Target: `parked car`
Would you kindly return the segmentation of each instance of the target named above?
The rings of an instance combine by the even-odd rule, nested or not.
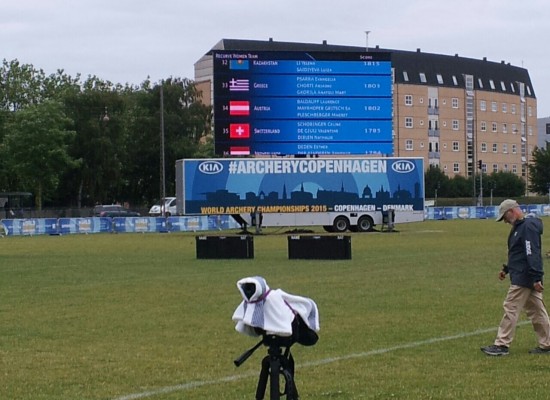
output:
[[[133,217],[140,216],[139,212],[126,208],[120,205],[96,205],[93,209],[92,216],[99,217]]]
[[[165,216],[167,216],[176,215],[177,211],[176,210],[176,197],[166,197],[165,200],[164,206],[165,212]],[[160,202],[154,205],[153,205],[149,211],[149,215],[152,216],[160,216],[162,213]]]

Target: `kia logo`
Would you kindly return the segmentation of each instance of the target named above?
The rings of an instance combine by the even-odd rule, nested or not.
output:
[[[198,167],[199,171],[205,174],[216,174],[222,171],[223,170],[223,166],[220,162],[214,161],[205,161],[207,162],[202,162]]]
[[[415,168],[415,164],[412,162],[408,160],[398,160],[400,161],[395,161],[392,165],[392,170],[398,173],[407,173],[412,172]]]

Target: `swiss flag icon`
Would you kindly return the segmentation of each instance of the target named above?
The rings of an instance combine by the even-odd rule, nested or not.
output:
[[[242,139],[249,138],[250,136],[250,128],[249,124],[230,124],[230,138],[235,139]]]

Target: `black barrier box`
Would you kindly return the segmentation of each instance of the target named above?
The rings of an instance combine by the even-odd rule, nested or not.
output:
[[[249,258],[254,258],[253,236],[249,235],[241,235],[237,236],[196,236],[196,253],[198,259],[226,259]]]
[[[288,237],[288,255],[289,259],[351,259],[351,237],[342,235],[334,236],[292,235]]]

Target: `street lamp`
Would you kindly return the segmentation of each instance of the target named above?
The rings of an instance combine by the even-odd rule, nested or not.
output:
[[[109,122],[109,113],[107,113],[107,106],[105,106],[105,114],[104,112],[103,117],[100,117],[100,119],[104,122]]]
[[[479,199],[478,204],[479,206],[483,206],[483,164],[481,159],[479,160],[478,161],[478,167],[480,170],[480,184]]]
[[[372,32],[367,30],[366,32],[365,30],[366,38],[366,52],[370,51],[369,50],[369,41],[368,43],[369,34]]]
[[[164,120],[164,100],[163,89],[164,81],[161,81],[160,90],[160,180],[161,202],[161,216],[165,217],[166,213],[165,206],[166,190],[165,175],[166,177],[165,168],[165,143]]]

